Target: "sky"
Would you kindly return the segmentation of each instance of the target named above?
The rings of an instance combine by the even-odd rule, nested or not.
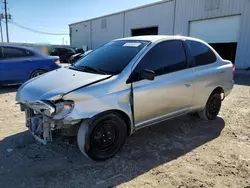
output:
[[[10,42],[20,42],[39,43],[62,44],[63,42],[69,44],[69,35],[58,36],[41,34],[22,29],[18,27],[13,23],[17,23],[26,27],[41,31],[53,33],[64,33],[69,34],[69,29],[68,24],[93,18],[116,12],[159,1],[160,0],[8,0],[8,11],[12,16],[13,24],[10,20],[9,27],[9,36]],[[2,21],[2,27],[4,39],[4,43],[6,40],[5,23]],[[1,6],[3,11],[3,2]]]

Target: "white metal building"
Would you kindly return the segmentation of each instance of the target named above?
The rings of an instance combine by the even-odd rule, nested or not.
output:
[[[75,23],[69,25],[70,29],[70,37],[71,45],[78,47],[86,46],[90,49],[93,49],[113,39],[131,36],[156,34],[173,35],[182,35],[195,37],[204,40],[210,44],[220,53],[223,58],[232,60],[238,69],[245,69],[250,67],[250,0],[164,0],[159,2],[139,7],[100,17]]]

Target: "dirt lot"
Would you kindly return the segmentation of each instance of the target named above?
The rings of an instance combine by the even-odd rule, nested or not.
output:
[[[87,187],[144,187],[180,187],[215,187],[219,188],[230,187],[250,187],[250,77],[247,78],[237,79],[237,84],[229,97],[224,101],[221,113],[217,120],[208,122],[199,120],[196,116],[188,116],[166,122],[147,128],[140,130],[128,139],[125,146],[119,154],[112,159],[105,162],[95,162],[89,161],[82,157],[78,150],[74,139],[70,140],[62,138],[57,138],[52,144],[45,146],[37,144],[24,126],[24,114],[19,111],[19,106],[15,104],[14,100],[17,87],[5,87],[0,89],[0,188],[19,187],[25,188],[34,187],[64,188]]]

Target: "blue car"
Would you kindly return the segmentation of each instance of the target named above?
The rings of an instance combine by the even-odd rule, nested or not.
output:
[[[0,46],[0,85],[15,84],[20,84],[30,79],[50,71],[60,68],[59,62],[59,57],[52,56],[48,56],[39,52],[34,49],[24,47],[16,46],[7,46],[3,45],[5,46]]]

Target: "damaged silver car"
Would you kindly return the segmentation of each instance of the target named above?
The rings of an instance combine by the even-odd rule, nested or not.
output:
[[[121,149],[127,137],[140,128],[189,113],[198,113],[202,119],[211,120],[216,118],[220,110],[222,100],[232,91],[233,83],[234,65],[229,61],[222,59],[214,49],[204,42],[197,39],[179,36],[141,36],[114,40],[96,49],[70,67],[56,70],[32,79],[21,86],[18,90],[16,98],[26,115],[26,125],[37,140],[45,144],[52,141],[54,130],[69,130],[77,136],[78,145],[82,153],[93,160],[104,160],[113,156]]]

